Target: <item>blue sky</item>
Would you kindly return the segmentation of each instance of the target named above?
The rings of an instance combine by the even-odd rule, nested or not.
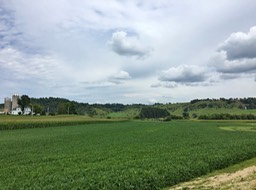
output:
[[[132,103],[179,102],[188,101],[196,98],[245,97],[255,96],[256,92],[256,0],[218,0],[214,1],[194,0],[181,1],[177,0],[161,0],[157,1],[149,0],[97,0],[93,1],[81,0],[58,0],[50,1],[36,0],[0,0],[0,102],[15,93],[28,95],[32,97],[61,97],[80,102],[99,103]]]

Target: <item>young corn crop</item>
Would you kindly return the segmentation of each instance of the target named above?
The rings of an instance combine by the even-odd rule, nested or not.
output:
[[[229,122],[213,121],[209,122],[183,121],[160,122],[148,121],[134,121],[130,122],[97,123],[91,124],[44,128],[17,130],[0,130],[0,189],[119,189],[161,189],[193,178],[256,156],[256,133],[245,131],[230,131],[221,129],[220,127],[237,126],[255,126],[255,123],[239,122]]]

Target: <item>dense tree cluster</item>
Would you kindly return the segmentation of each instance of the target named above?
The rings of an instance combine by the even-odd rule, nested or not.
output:
[[[103,105],[105,106],[104,107],[111,110],[115,112],[122,111],[126,108],[126,105],[117,103],[110,104],[108,103]]]
[[[256,98],[248,97],[250,98],[231,98],[227,99],[223,98],[217,99],[208,99],[210,98],[204,99],[195,99],[190,101],[191,107],[191,109],[200,108],[232,108],[237,107],[241,109],[256,109]]]
[[[22,95],[18,100],[19,107],[20,105],[23,112],[25,107],[30,106],[30,99],[28,95]]]
[[[252,114],[244,114],[240,115],[236,114],[231,114],[225,113],[227,114],[219,114],[205,115],[201,115],[197,118],[199,119],[208,120],[255,120],[256,118],[256,116]]]
[[[166,109],[157,108],[155,107],[145,107],[143,108],[142,108],[139,114],[139,117],[143,119],[148,118],[164,118],[171,115],[170,114]]]

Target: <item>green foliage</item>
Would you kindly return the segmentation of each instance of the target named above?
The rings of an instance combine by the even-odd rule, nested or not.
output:
[[[171,114],[170,117],[174,120],[180,120],[184,118],[182,116],[174,115]]]
[[[76,107],[75,108],[75,103],[73,102],[69,102],[63,103],[65,102],[59,102],[58,107],[58,114],[77,114]]]
[[[134,118],[139,115],[140,109],[147,107],[151,107],[165,109],[173,115],[182,116],[184,112],[184,108],[189,108],[189,112],[190,116],[194,118],[193,114],[197,114],[197,116],[204,114],[225,113],[239,114],[243,114],[256,113],[256,98],[249,98],[237,99],[239,98],[231,99],[233,98],[227,99],[222,98],[220,99],[206,99],[198,100],[200,99],[193,100],[189,103],[162,104],[158,103],[151,106],[140,104],[125,105],[116,103],[112,104],[95,104],[81,103],[73,101],[68,100],[63,98],[58,98],[51,97],[47,98],[31,98],[31,103],[40,105],[42,108],[42,113],[67,114],[71,114],[88,115],[92,117],[105,117],[109,116],[113,118]]]
[[[31,106],[33,106],[33,112],[36,114],[41,114],[42,115],[43,110],[42,106],[39,105],[39,104],[35,104]]]
[[[146,122],[139,121],[135,122],[91,124],[76,126],[57,127],[8,131],[0,131],[0,167],[0,189],[113,189],[160,189],[210,172],[256,156],[256,133],[252,132],[227,131],[218,128],[217,126],[251,125],[246,123],[226,122],[209,122],[203,121],[199,122],[185,121],[159,122]]]
[[[189,107],[185,107],[183,110],[183,114],[182,115],[184,119],[189,119],[190,118],[189,111]]]
[[[217,114],[205,115],[201,115],[197,118],[199,119],[212,120],[256,120],[256,115],[250,114],[245,114],[239,115],[235,114],[231,114],[225,113],[227,114]]]
[[[143,108],[142,108],[139,114],[139,117],[143,119],[148,118],[164,118],[171,115],[169,113],[166,109],[157,108],[153,107],[145,107]]]
[[[202,100],[197,99],[190,101],[191,105],[195,105],[190,108],[198,107],[199,108],[229,108],[252,109],[256,109],[256,98],[248,97],[250,98],[231,98],[227,99],[223,98],[217,99],[208,99],[210,98],[204,99],[200,99]]]
[[[21,106],[22,111],[24,111],[24,109],[25,107],[30,105],[30,99],[28,95],[22,95],[18,100],[18,105]]]

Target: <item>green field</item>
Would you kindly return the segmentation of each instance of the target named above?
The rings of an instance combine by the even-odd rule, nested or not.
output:
[[[85,116],[69,115],[46,116],[24,116],[4,115],[0,115],[0,130],[13,129],[35,128],[55,127],[58,126],[77,125],[93,123],[106,123],[126,121],[125,119],[115,118],[117,119],[96,118],[89,117]]]
[[[168,122],[146,121],[123,122],[101,123],[74,125],[59,127],[25,129],[21,130],[0,130],[0,189],[161,189],[208,173],[214,170],[232,165],[256,156],[256,133],[246,129],[256,127],[255,121],[174,121]],[[225,130],[229,125],[232,130]],[[239,130],[233,130],[234,126]],[[246,130],[240,130],[243,126]]]

